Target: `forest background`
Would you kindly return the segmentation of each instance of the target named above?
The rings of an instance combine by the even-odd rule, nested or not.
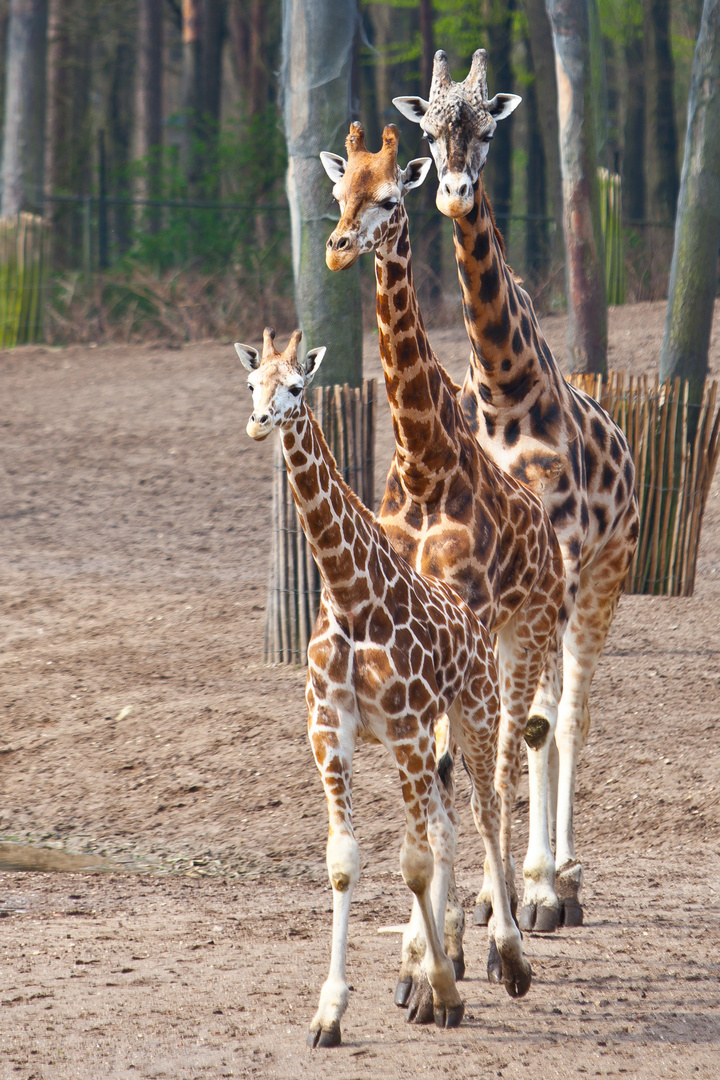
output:
[[[286,330],[295,320],[285,171],[287,162],[281,108],[282,3],[274,0],[49,0],[45,177],[37,205],[53,222],[51,297],[46,305],[45,335],[54,343],[160,337],[174,342],[220,334],[253,334],[267,320]],[[428,92],[434,49],[446,49],[455,79],[465,77],[474,48],[489,50],[489,90],[522,94],[523,105],[499,127],[484,179],[515,270],[523,277],[540,311],[565,304],[556,92],[552,40],[544,0],[361,0],[353,58],[353,115],[364,122],[370,149],[379,148],[382,126],[393,121],[401,128],[401,161],[427,154],[417,126],[406,123],[391,104],[392,96]],[[622,177],[624,251],[628,301],[666,297],[693,55],[702,8],[701,0],[599,0],[594,70],[598,163]],[[441,324],[460,312],[449,222],[434,209],[434,185],[427,183],[410,205],[416,273],[427,322]],[[0,0],[0,66],[5,64],[9,0]],[[373,294],[372,266],[363,265],[365,294]],[[343,154],[344,130],[327,149]]]

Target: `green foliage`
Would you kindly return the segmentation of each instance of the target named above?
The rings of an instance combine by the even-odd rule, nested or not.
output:
[[[194,178],[189,180],[177,147],[169,146],[153,156],[134,163],[128,180],[142,180],[155,199],[170,204],[184,202],[217,204],[208,206],[152,205],[141,208],[136,220],[131,248],[122,262],[149,267],[160,273],[181,265],[209,272],[230,268],[247,271],[252,267],[258,250],[277,243],[278,235],[287,236],[288,226],[283,183],[286,161],[285,143],[276,121],[275,108],[234,129],[197,139],[192,148],[193,161],[201,165]],[[223,209],[218,202],[229,203],[240,209]],[[161,228],[153,227],[159,212],[161,216]]]

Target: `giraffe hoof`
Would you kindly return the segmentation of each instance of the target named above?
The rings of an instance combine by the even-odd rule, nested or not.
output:
[[[525,961],[521,961],[520,965],[509,973],[503,973],[503,982],[508,995],[514,998],[519,998],[525,996],[529,991],[532,981],[532,969]]]
[[[434,1007],[432,990],[427,977],[423,976],[413,987],[412,993],[409,999],[406,1016],[407,1022],[415,1024],[431,1024],[434,1019]]]
[[[411,978],[407,977],[399,980],[396,986],[394,998],[395,1005],[402,1008],[406,1006],[411,993],[413,984]]]
[[[562,901],[561,924],[567,927],[580,927],[583,923],[584,917],[583,908],[577,899],[573,898],[567,898]]]
[[[484,900],[478,902],[474,909],[474,925],[485,926],[489,924],[492,913],[492,906],[490,902]]]
[[[491,938],[487,964],[487,973],[488,981],[492,984],[499,985],[503,983],[502,966],[501,959],[494,939]]]
[[[463,1018],[465,1009],[464,1003],[460,1002],[459,1004],[451,1007],[439,1006],[434,1006],[434,1020],[437,1027],[446,1029],[459,1027]]]
[[[321,1026],[310,1030],[307,1040],[307,1045],[313,1048],[331,1048],[341,1045],[341,1031],[339,1021],[334,1021],[326,1027]]]
[[[532,903],[523,906],[518,916],[518,925],[521,931],[531,931],[537,933],[552,933],[560,926],[561,916],[561,909]]]

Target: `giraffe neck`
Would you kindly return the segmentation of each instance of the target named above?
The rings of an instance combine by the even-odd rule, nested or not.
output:
[[[540,330],[530,297],[516,282],[505,260],[502,241],[496,229],[491,208],[480,178],[475,186],[475,204],[467,217],[454,221],[454,242],[462,297],[465,326],[472,345],[472,382],[481,406],[502,411],[516,411],[521,402],[527,408],[548,390],[558,393],[561,376],[555,360]]]
[[[442,480],[457,467],[458,455],[456,441],[457,405],[454,385],[438,363],[430,345],[419,308],[412,273],[407,214],[402,204],[398,207],[399,223],[392,237],[376,250],[377,315],[380,351],[392,417],[396,446],[396,461],[401,480],[414,497],[420,499]]]
[[[298,418],[281,431],[282,447],[290,484],[300,521],[326,589],[336,608],[345,612],[352,612],[372,597],[372,591],[368,567],[378,563],[369,557],[380,549],[386,555],[391,551],[389,542],[375,519],[341,477],[321,429],[310,409],[303,403]]]

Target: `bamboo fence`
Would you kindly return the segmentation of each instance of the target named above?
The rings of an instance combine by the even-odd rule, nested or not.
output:
[[[51,225],[38,216],[30,213],[21,212],[16,215],[0,219],[0,347],[4,348],[42,340],[44,328],[43,298],[45,289],[50,247]]]
[[[600,167],[598,174],[600,197],[601,226],[604,239],[605,253],[605,273],[607,296],[607,303],[611,305],[625,304],[625,270],[621,221],[621,179],[619,175]]]
[[[274,476],[272,494],[272,518],[273,524],[267,610],[265,626],[264,658],[267,663],[305,664],[308,645],[317,614],[321,587],[320,576],[296,513],[279,437],[274,452]],[[360,388],[352,388],[348,384],[314,388],[309,397],[309,401],[337,463],[340,474],[366,505],[373,509],[374,495],[375,380],[365,380]]]
[[[611,372],[605,382],[600,375],[575,374],[568,377],[570,382],[596,399],[626,434],[634,457],[640,517],[638,546],[626,581],[626,592],[689,597],[693,593],[703,514],[720,452],[720,410],[717,406],[718,382],[705,383],[701,405],[689,402],[689,383],[678,379],[660,384],[657,376],[650,380],[646,375],[626,379],[623,372]]]

